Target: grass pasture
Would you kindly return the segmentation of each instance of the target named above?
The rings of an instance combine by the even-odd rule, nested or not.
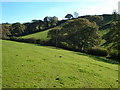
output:
[[[4,40],[2,40],[3,45],[2,50],[2,54],[3,60],[2,62],[3,80],[2,84],[3,88],[118,88],[118,66],[117,62],[112,61],[104,58],[102,57],[98,57],[85,54],[61,49],[57,49],[53,47],[49,47],[39,46],[33,44],[29,44],[16,42]]]
[[[56,29],[60,28],[59,29],[63,27],[66,23],[62,23],[62,24],[52,28],[48,29],[44,31],[42,31],[35,33],[23,36],[20,38],[34,38],[38,39],[45,40],[45,41],[50,39],[48,36],[48,32],[51,30]]]
[[[39,32],[32,34],[31,34],[24,36],[20,37],[23,38],[34,38],[43,40],[47,40],[50,39],[46,36],[48,36],[48,33],[50,29],[47,29],[49,30]]]

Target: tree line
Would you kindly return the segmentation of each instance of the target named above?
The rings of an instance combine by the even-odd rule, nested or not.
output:
[[[61,24],[62,23],[63,23],[68,20],[58,20],[59,19],[55,16],[51,17],[46,16],[43,20],[33,20],[30,22],[22,23],[18,22],[11,24],[7,23],[3,23],[1,24],[2,28],[2,37],[0,38],[5,38],[3,39],[8,38],[14,36],[21,36],[34,33],[37,32],[43,31],[56,26]],[[103,17],[101,16],[96,16],[92,15],[94,16],[85,16],[85,18],[91,21],[93,21],[97,23],[98,26],[103,20]],[[76,12],[74,12],[74,17],[72,14],[68,14],[64,17],[67,18],[69,20],[71,19],[75,19],[79,17],[78,15],[80,15]],[[82,18],[81,16],[80,18]]]
[[[42,45],[49,45],[58,47],[75,51],[79,51],[83,52],[100,56],[106,56],[110,57],[114,59],[119,59],[120,57],[120,26],[120,22],[118,18],[119,16],[119,15],[115,13],[112,15],[101,15],[103,16],[97,15],[90,15],[78,17],[76,13],[76,18],[73,18],[73,15],[68,14],[64,17],[68,19],[69,20],[63,20],[59,21],[57,17],[45,17],[43,21],[41,20],[32,20],[32,22],[28,23],[22,23],[24,24],[18,23],[13,23],[12,25],[8,24],[2,24],[3,32],[3,38],[6,38],[10,36],[11,38],[9,39],[22,42],[34,43]],[[49,27],[53,29],[48,32],[48,37],[52,38],[48,41],[44,41],[39,39],[32,38],[26,39],[18,38],[11,37],[13,36],[19,36],[32,33],[34,32],[41,31],[48,29]],[[106,45],[111,45],[110,47],[106,48],[105,48],[101,46],[100,45],[102,38],[99,33],[99,28],[100,28],[105,25],[105,21],[107,21],[107,19],[109,19],[113,20],[111,26],[110,31],[107,38],[105,38],[106,42],[105,46]],[[65,24],[60,28],[56,28],[55,26],[60,24],[63,23]],[[55,28],[54,28],[51,27],[55,27]]]
[[[51,28],[61,24],[62,23],[66,21],[67,20],[58,20],[58,17],[54,16],[53,17],[49,16],[47,16],[42,20],[33,20],[30,22],[22,23],[18,22],[10,24],[11,23],[3,23],[1,24],[2,30],[2,37],[0,38],[5,38],[3,39],[15,36],[19,37],[17,36],[21,36],[34,33],[37,32],[38,32]],[[68,19],[73,18],[73,15],[69,14],[68,14],[64,17]],[[76,11],[74,14],[76,18],[78,17],[78,13]]]
[[[14,36],[21,36],[33,33],[38,32],[45,30],[49,28],[51,28],[55,26],[56,26],[56,25],[61,23],[56,16],[50,17],[46,16],[43,21],[41,20],[33,20],[30,22],[22,23],[18,22],[11,24],[7,23],[3,23],[2,26],[2,38],[8,38]]]

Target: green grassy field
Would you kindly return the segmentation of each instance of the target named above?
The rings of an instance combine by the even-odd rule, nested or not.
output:
[[[100,36],[103,37],[105,36],[103,35],[106,35],[110,30],[110,28],[106,28],[108,29],[100,30]]]
[[[50,39],[46,36],[48,36],[48,32],[51,30],[49,29],[50,30],[43,31],[36,33],[24,36],[20,37],[23,38],[34,38],[43,40],[47,40]]]
[[[118,88],[118,66],[117,62],[112,61],[104,58],[102,57],[93,56],[77,52],[69,51],[61,49],[55,49],[57,48],[46,46],[48,47],[43,46],[39,46],[32,44],[21,43],[17,42],[2,40],[3,45],[2,50],[3,56],[2,67],[3,80],[2,84],[3,88]]]
[[[60,25],[47,30],[35,33],[23,36],[20,38],[34,38],[38,39],[45,40],[45,41],[51,39],[48,37],[48,33],[51,29],[52,30],[56,28],[61,28],[67,23],[64,23]]]
[[[110,30],[110,28],[105,29],[101,30],[100,31],[100,36],[103,38],[107,37],[107,34]],[[105,43],[107,41],[104,39],[101,40],[101,45]]]

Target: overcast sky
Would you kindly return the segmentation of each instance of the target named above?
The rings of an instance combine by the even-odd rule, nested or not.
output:
[[[79,16],[86,15],[91,15],[110,14],[114,11],[112,10],[117,10],[118,12],[118,1],[120,0],[43,0],[45,1],[41,0],[2,0],[2,2],[1,1],[0,5],[2,4],[2,22],[7,22],[12,23],[19,22],[23,23],[24,22],[29,22],[34,19],[38,19],[43,20],[44,17],[47,16],[56,16],[60,19],[62,19],[64,18],[66,14],[74,14],[74,12],[78,12],[79,14]]]

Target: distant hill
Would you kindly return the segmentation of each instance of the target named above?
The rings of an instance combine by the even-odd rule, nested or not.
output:
[[[99,28],[100,30],[100,34],[103,39],[101,45],[105,43],[104,37],[107,37],[107,33],[110,31],[111,23],[113,20],[112,19],[112,15],[110,14],[102,14],[104,15],[100,15],[98,16],[103,16],[103,25]],[[51,38],[48,38],[48,33],[50,30],[54,30],[53,29],[52,27],[51,29],[47,29],[49,30],[39,32],[24,36],[21,37],[24,38],[34,38],[44,40],[48,40]],[[65,21],[59,25],[53,28],[56,28],[62,28],[62,25],[63,27],[66,23],[66,21]],[[90,16],[88,14],[87,16],[82,16],[77,18],[85,18]],[[70,19],[73,20],[75,19]]]

